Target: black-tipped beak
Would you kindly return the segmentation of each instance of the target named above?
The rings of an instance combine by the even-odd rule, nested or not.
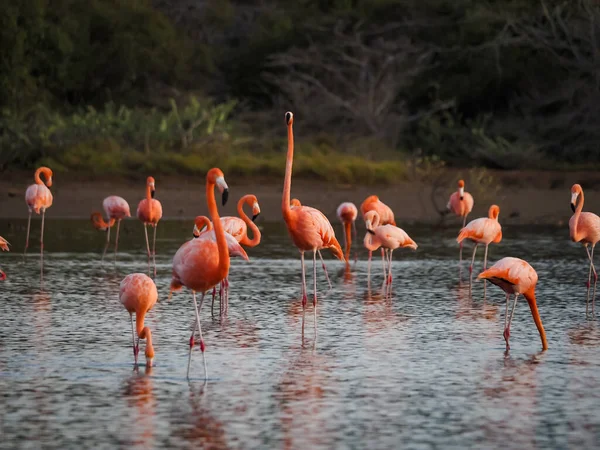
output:
[[[151,190],[150,194],[152,199],[155,197],[155,190]]]
[[[571,205],[571,208],[574,213],[576,211],[576,207],[574,203],[569,204]]]
[[[227,202],[228,198],[228,193],[229,195],[228,189],[224,189],[223,193],[222,194],[222,205],[225,206]]]
[[[464,200],[464,196],[460,196],[460,199],[461,201]]]
[[[252,216],[252,221],[253,223],[256,219],[256,218],[261,214],[259,213]]]
[[[291,120],[292,116],[292,114],[290,112],[287,112],[285,115],[286,124],[290,125],[289,124]]]
[[[373,235],[375,235],[374,231],[370,229],[367,229],[367,232]]]
[[[193,233],[193,238],[198,238],[199,237],[199,233],[198,235],[195,233]]]

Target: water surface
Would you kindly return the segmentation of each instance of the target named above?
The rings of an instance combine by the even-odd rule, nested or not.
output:
[[[206,341],[209,381],[204,383],[199,347],[194,348],[191,382],[185,378],[193,310],[190,293],[184,289],[167,302],[171,260],[179,245],[191,236],[191,221],[163,221],[159,227],[157,249],[159,302],[146,318],[155,340],[155,368],[133,368],[129,317],[118,301],[119,282],[127,273],[148,271],[141,225],[133,219],[125,224],[116,264],[110,253],[104,266],[99,265],[104,236],[90,228],[88,221],[47,220],[44,280],[40,284],[38,243],[39,221],[32,224],[34,242],[25,263],[21,260],[25,221],[2,220],[0,233],[13,244],[12,252],[0,255],[0,265],[9,277],[0,288],[0,448],[165,448],[469,448],[591,448],[600,442],[600,331],[596,320],[585,317],[585,286],[587,267],[583,248],[568,242],[568,229],[505,227],[503,243],[490,248],[491,263],[504,256],[525,257],[539,273],[538,304],[551,349],[544,353],[526,302],[518,303],[511,332],[511,353],[506,353],[503,339],[504,295],[497,287],[475,283],[470,295],[465,264],[460,282],[454,230],[418,226],[404,227],[419,245],[418,251],[395,251],[393,295],[388,301],[380,295],[380,259],[374,261],[372,290],[367,289],[366,254],[362,249],[350,275],[345,275],[342,264],[326,256],[333,287],[329,292],[322,270],[318,266],[318,334],[315,342],[312,304],[306,315],[306,337],[301,340],[300,267],[298,254],[281,224],[262,224],[263,243],[247,252],[252,260],[232,262],[230,308],[227,319],[211,318],[209,304],[200,311]],[[307,279],[312,294],[312,260],[308,258]]]

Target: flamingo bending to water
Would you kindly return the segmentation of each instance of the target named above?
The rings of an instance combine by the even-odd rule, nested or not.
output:
[[[152,362],[154,357],[154,349],[152,343],[152,334],[150,329],[144,325],[145,315],[155,304],[158,298],[158,294],[156,286],[153,280],[145,274],[139,273],[135,273],[126,276],[120,284],[119,299],[130,315],[132,330],[132,341],[135,365],[137,365],[139,349],[139,339],[146,339],[146,346],[145,353],[147,366],[152,366]],[[136,316],[136,322],[135,329],[137,333],[138,339],[136,344],[133,320],[134,312]]]
[[[339,205],[336,212],[338,218],[344,227],[345,247],[345,254],[346,264],[349,265],[352,240],[352,233],[356,238],[356,228],[355,223],[358,212],[356,206],[350,202],[344,202]]]
[[[289,233],[295,246],[299,249],[301,255],[302,277],[302,299],[303,311],[305,310],[307,301],[307,292],[305,275],[304,252],[313,251],[313,268],[314,296],[313,300],[315,319],[315,332],[316,330],[316,309],[317,299],[316,276],[316,254],[320,249],[329,248],[339,260],[345,261],[342,249],[335,236],[335,232],[325,215],[317,209],[305,206],[290,206],[291,191],[291,184],[294,148],[293,129],[293,116],[292,112],[286,112],[285,117],[288,135],[288,147],[285,176],[282,199],[282,212]]]
[[[384,203],[380,201],[377,195],[371,195],[364,200],[360,207],[363,220],[365,220],[366,213],[370,211],[376,211],[380,220],[380,225],[391,225],[396,226],[394,214],[390,207]],[[368,280],[370,284],[370,274],[372,255],[371,245],[367,246],[367,239],[365,236],[365,247],[369,248],[368,269]],[[384,269],[384,274],[385,276],[386,254],[383,247],[381,249],[382,262]],[[384,282],[388,283],[387,276],[384,280]]]
[[[25,197],[29,212],[27,231],[26,242],[24,251],[24,255],[26,254],[29,244],[30,227],[32,211],[38,214],[42,214],[40,243],[41,247],[40,252],[41,257],[43,260],[43,241],[45,210],[52,206],[53,201],[53,197],[51,192],[48,188],[52,186],[52,170],[47,167],[42,166],[37,169],[34,175],[35,184],[30,185],[26,191]],[[45,183],[40,179],[41,175],[45,177]]]
[[[529,263],[521,259],[512,257],[505,257],[498,261],[491,267],[478,275],[478,279],[486,279],[498,286],[506,293],[506,304],[504,336],[506,343],[506,350],[510,348],[509,344],[510,328],[514,314],[518,296],[522,293],[528,303],[535,323],[541,338],[543,350],[547,350],[548,346],[545,331],[538,311],[535,294],[535,288],[538,280],[538,276],[536,272]],[[511,294],[515,295],[513,306],[510,315],[508,313],[508,307],[509,299]]]
[[[0,249],[4,251],[10,251],[9,248],[10,243],[7,240],[0,236]],[[2,281],[6,280],[6,275],[0,268],[0,281]]]
[[[205,379],[208,377],[205,355],[205,346],[202,334],[198,306],[196,300],[196,292],[202,292],[200,304],[201,309],[206,292],[218,284],[228,275],[230,260],[226,234],[221,223],[216,203],[214,190],[216,186],[222,194],[222,203],[226,203],[228,196],[228,188],[222,171],[216,167],[207,172],[206,181],[206,196],[208,208],[213,225],[215,238],[193,239],[182,245],[173,258],[172,280],[170,286],[172,291],[179,290],[184,286],[192,290],[196,320],[200,336],[200,347],[203,355]],[[191,355],[194,342],[192,337],[190,341],[190,349],[188,363],[188,378],[190,373]]]
[[[160,202],[154,198],[155,194],[155,181],[153,177],[149,176],[147,179],[146,190],[146,198],[141,200],[138,205],[137,214],[138,219],[143,222],[147,247],[148,261],[149,261],[151,254],[153,259],[154,274],[156,277],[155,249],[156,235],[156,230],[158,223],[162,216],[162,206]],[[150,251],[147,229],[148,224],[154,228],[153,237],[153,245],[152,254]]]
[[[595,306],[596,287],[598,276],[593,261],[593,256],[595,245],[600,239],[600,216],[589,212],[582,212],[584,201],[584,195],[582,187],[578,184],[574,184],[571,189],[571,207],[574,213],[569,222],[570,237],[573,242],[580,242],[584,245],[590,262],[587,285],[586,308],[586,315],[589,311],[589,297],[591,282],[591,275],[593,270],[594,276],[594,286],[592,300],[592,313],[594,312]],[[587,247],[591,244],[591,253]],[[582,199],[577,203],[578,198]]]
[[[103,201],[103,207],[109,222],[105,222],[100,213],[96,212],[92,213],[91,218],[94,227],[99,230],[108,232],[102,258],[103,262],[110,240],[110,229],[116,221],[117,225],[115,248],[115,259],[117,254],[119,236],[120,224],[121,220],[131,216],[129,205],[126,200],[118,196],[108,196]]]
[[[451,195],[446,208],[451,211],[456,215],[463,218],[462,228],[465,227],[467,217],[472,210],[474,205],[474,201],[472,196],[469,192],[465,192],[464,188],[465,184],[462,179],[458,181],[458,190]],[[459,259],[459,263],[462,262],[462,257],[463,241],[460,242]]]
[[[475,244],[471,264],[469,270],[472,277],[473,266],[478,245],[485,244],[484,264],[483,269],[486,270],[487,266],[487,261],[488,247],[490,243],[499,243],[502,238],[502,233],[501,226],[498,221],[498,217],[500,210],[497,205],[491,205],[488,214],[488,218],[479,218],[471,221],[465,227],[461,229],[457,238],[457,242],[461,243],[465,239],[471,239]]]

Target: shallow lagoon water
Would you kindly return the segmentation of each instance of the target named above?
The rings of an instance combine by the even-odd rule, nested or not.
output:
[[[596,319],[585,316],[585,285],[587,270],[584,249],[568,241],[568,229],[505,226],[503,243],[489,248],[491,263],[506,255],[526,258],[539,273],[538,304],[551,347],[544,353],[525,300],[518,303],[511,331],[511,351],[506,354],[503,338],[504,296],[498,287],[476,282],[470,295],[466,261],[460,282],[454,228],[404,227],[419,245],[418,251],[395,251],[393,292],[391,300],[380,297],[380,259],[374,260],[371,292],[367,289],[366,254],[362,249],[349,277],[344,275],[342,263],[325,256],[334,287],[330,292],[319,265],[318,335],[314,341],[312,303],[307,311],[305,341],[301,339],[300,266],[298,255],[281,224],[261,224],[264,240],[258,248],[248,250],[250,262],[233,261],[229,315],[224,319],[212,318],[206,302],[200,314],[206,342],[209,380],[204,384],[201,353],[195,346],[191,382],[186,379],[188,342],[193,323],[192,295],[185,289],[167,301],[171,259],[182,242],[191,237],[191,221],[163,221],[159,227],[157,251],[159,302],[146,318],[155,341],[155,367],[133,369],[129,317],[118,301],[119,282],[127,273],[148,271],[141,225],[133,219],[125,224],[116,265],[110,252],[103,266],[99,265],[104,235],[91,229],[88,221],[47,220],[44,280],[40,284],[38,244],[34,242],[25,263],[21,259],[25,221],[0,221],[0,231],[13,245],[11,253],[0,254],[0,265],[10,278],[0,285],[0,448],[284,448],[539,448],[592,448],[600,441],[600,330]],[[309,258],[307,283],[312,294],[312,263]],[[34,240],[40,221],[33,221]],[[481,268],[482,249],[476,271]]]

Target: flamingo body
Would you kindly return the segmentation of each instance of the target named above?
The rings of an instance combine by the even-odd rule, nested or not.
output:
[[[162,206],[160,202],[156,199],[142,199],[138,205],[136,214],[138,219],[146,225],[156,226],[162,217]]]
[[[295,246],[301,251],[315,251],[327,248],[331,250],[338,259],[344,260],[343,252],[340,245],[335,236],[335,233],[331,224],[324,214],[318,210],[314,208],[306,206],[296,206],[290,209],[290,217],[286,222],[290,236]]]
[[[465,184],[463,180],[458,180],[458,190],[451,195],[448,202],[447,207],[452,212],[456,215],[464,218],[472,211],[474,204],[473,196],[469,193],[464,191]]]
[[[53,197],[50,189],[43,184],[32,184],[27,188],[25,196],[26,202],[29,209],[37,214],[51,206],[53,202]]]
[[[462,243],[466,239],[472,240],[475,244],[471,264],[469,268],[471,275],[471,282],[474,261],[478,245],[485,244],[484,263],[484,271],[487,267],[487,259],[488,247],[490,243],[499,243],[502,238],[502,230],[498,220],[500,210],[497,205],[491,205],[489,209],[487,218],[479,218],[469,222],[466,226],[461,229],[457,238],[457,242]]]
[[[113,219],[120,220],[131,216],[130,212],[130,208],[128,202],[121,197],[115,195],[106,197],[103,201],[103,208],[108,218]]]
[[[372,241],[379,242],[382,247],[393,250],[400,248],[409,248],[416,250],[418,246],[403,229],[392,225],[383,225],[373,229],[375,234]]]
[[[389,206],[379,200],[378,196],[372,195],[366,198],[361,205],[361,213],[364,219],[367,212],[372,211],[376,211],[379,217],[381,225],[385,225],[390,224],[395,226],[396,224],[393,212]]]

